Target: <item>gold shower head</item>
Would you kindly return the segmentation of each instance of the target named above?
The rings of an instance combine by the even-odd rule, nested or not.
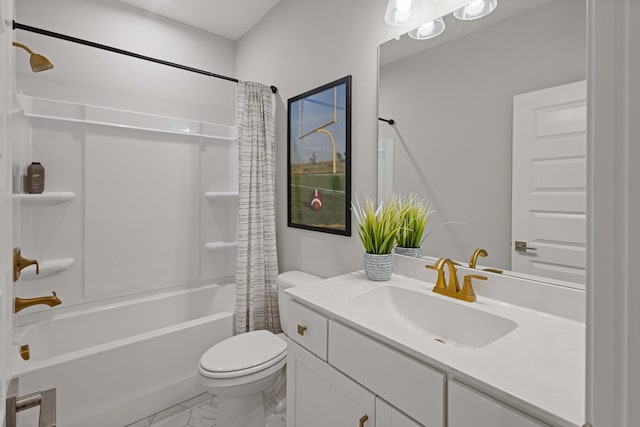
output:
[[[25,45],[17,42],[12,42],[13,46],[19,47],[27,51],[30,55],[30,64],[33,72],[37,72],[44,71],[51,69],[55,66],[51,63],[48,59],[42,55],[35,53]]]

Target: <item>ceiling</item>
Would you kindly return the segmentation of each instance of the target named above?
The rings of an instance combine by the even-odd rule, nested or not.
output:
[[[178,1],[172,0],[119,0],[123,2],[154,13],[233,40],[237,40],[249,30],[259,21],[277,4],[279,0],[182,0]]]

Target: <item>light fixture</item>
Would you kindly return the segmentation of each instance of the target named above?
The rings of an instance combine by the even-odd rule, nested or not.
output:
[[[474,0],[468,4],[457,9],[453,13],[454,17],[460,20],[472,20],[481,18],[491,13],[497,6],[497,0]]]
[[[13,46],[21,48],[27,51],[30,55],[30,64],[33,72],[37,72],[44,71],[51,69],[55,66],[51,63],[48,59],[42,55],[35,53],[29,48],[25,45],[17,42],[12,42]]]
[[[445,30],[446,26],[444,22],[443,18],[438,18],[434,20],[429,21],[414,29],[408,32],[408,36],[416,40],[424,40],[433,38],[438,36]]]
[[[390,25],[397,26],[410,24],[414,20],[419,18],[421,14],[422,8],[418,3],[412,0],[388,0],[385,16],[385,22]]]

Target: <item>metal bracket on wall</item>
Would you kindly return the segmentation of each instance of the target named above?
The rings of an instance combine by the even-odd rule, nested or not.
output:
[[[39,427],[56,427],[56,389],[54,388],[40,392],[36,392],[23,396],[17,396],[19,378],[15,378],[10,381],[7,392],[6,405],[6,427],[16,427],[16,417],[18,412],[38,406],[40,406]]]

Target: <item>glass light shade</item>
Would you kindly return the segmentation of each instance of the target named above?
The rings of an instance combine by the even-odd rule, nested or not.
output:
[[[453,13],[454,17],[460,20],[472,20],[481,18],[491,13],[497,6],[497,0],[475,0],[470,3],[457,9]]]
[[[397,26],[406,25],[419,18],[422,10],[422,7],[416,1],[410,0],[388,0],[385,16],[385,22],[390,25]]]
[[[445,30],[446,26],[444,22],[443,18],[438,18],[432,21],[429,21],[414,29],[408,32],[408,35],[412,38],[418,40],[424,40],[433,38],[438,36]]]

